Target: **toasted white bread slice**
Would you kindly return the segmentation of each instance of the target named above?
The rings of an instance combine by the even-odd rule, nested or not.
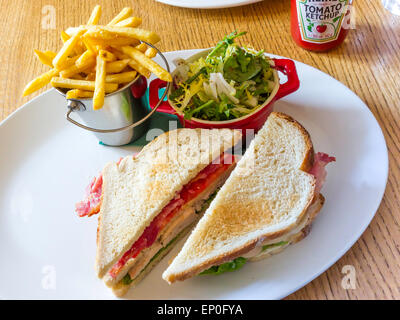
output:
[[[313,164],[314,150],[309,134],[300,124],[287,115],[274,112],[269,117],[266,123],[254,139],[246,152],[192,233],[175,259],[163,274],[163,278],[170,283],[180,280],[184,280],[201,272],[215,265],[230,261],[254,249],[258,244],[281,237],[298,225],[314,198],[315,182],[314,176],[308,173]]]
[[[241,139],[240,131],[225,129],[220,130],[194,129],[179,129],[164,133],[144,147],[140,153],[134,158],[130,156],[123,159],[118,163],[108,163],[103,170],[102,202],[100,207],[95,269],[100,279],[112,267],[142,234],[144,230],[161,211],[175,196],[178,191],[224,151],[232,147]]]

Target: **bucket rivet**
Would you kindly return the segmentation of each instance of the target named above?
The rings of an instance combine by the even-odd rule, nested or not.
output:
[[[67,107],[68,105],[68,108],[74,111],[85,111],[86,109],[85,105],[81,102],[77,100],[68,100]]]

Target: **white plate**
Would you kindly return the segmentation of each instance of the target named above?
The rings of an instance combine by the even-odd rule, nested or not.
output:
[[[82,198],[85,187],[91,178],[99,172],[105,163],[138,150],[138,147],[106,147],[99,144],[95,137],[65,121],[66,106],[63,98],[52,89],[20,108],[0,125],[0,257],[0,298],[59,299],[112,299],[112,294],[94,274],[97,218],[78,218],[74,212],[74,204]],[[276,110],[286,112],[302,123],[310,133],[316,150],[336,156],[337,162],[329,165],[327,182],[322,191],[326,198],[326,204],[314,224],[312,233],[304,240],[272,258],[255,263],[249,263],[239,271],[218,276],[201,276],[170,286],[160,278],[169,259],[176,254],[183,241],[126,297],[138,299],[279,299],[297,290],[326,270],[351,247],[367,227],[379,206],[386,186],[388,171],[388,157],[385,141],[379,125],[365,104],[349,89],[331,77],[309,66],[296,62],[301,84],[297,92],[276,103]],[[165,54],[170,61],[177,57],[186,58],[199,50],[189,50]]]
[[[203,0],[199,1],[187,0],[155,0],[168,5],[187,8],[210,9],[224,8],[235,7],[255,3],[263,0]]]

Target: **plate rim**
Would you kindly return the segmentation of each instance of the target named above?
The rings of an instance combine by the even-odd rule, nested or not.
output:
[[[232,3],[220,4],[222,3],[212,5],[200,6],[195,4],[191,5],[188,1],[184,1],[183,5],[179,5],[176,1],[172,0],[155,0],[158,2],[167,5],[181,8],[194,9],[204,9],[208,10],[217,9],[225,9],[248,5],[264,1],[262,0],[236,0]]]

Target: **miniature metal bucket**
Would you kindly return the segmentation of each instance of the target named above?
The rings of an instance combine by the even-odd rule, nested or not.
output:
[[[69,109],[66,115],[68,121],[79,127],[92,132],[103,144],[111,146],[119,146],[128,144],[138,139],[147,131],[149,119],[154,113],[165,97],[168,91],[167,89],[153,110],[146,108],[145,93],[147,89],[147,82],[146,78],[142,76],[138,76],[135,80],[125,86],[117,91],[106,95],[104,100],[104,104],[102,108],[94,111],[92,98],[88,99],[67,99],[67,105]],[[146,42],[148,46],[155,48],[165,63],[167,71],[170,72],[169,64],[163,54],[156,48],[152,45]],[[71,118],[71,112],[77,113],[83,123],[81,123]],[[57,87],[57,91],[65,97],[66,93]]]

